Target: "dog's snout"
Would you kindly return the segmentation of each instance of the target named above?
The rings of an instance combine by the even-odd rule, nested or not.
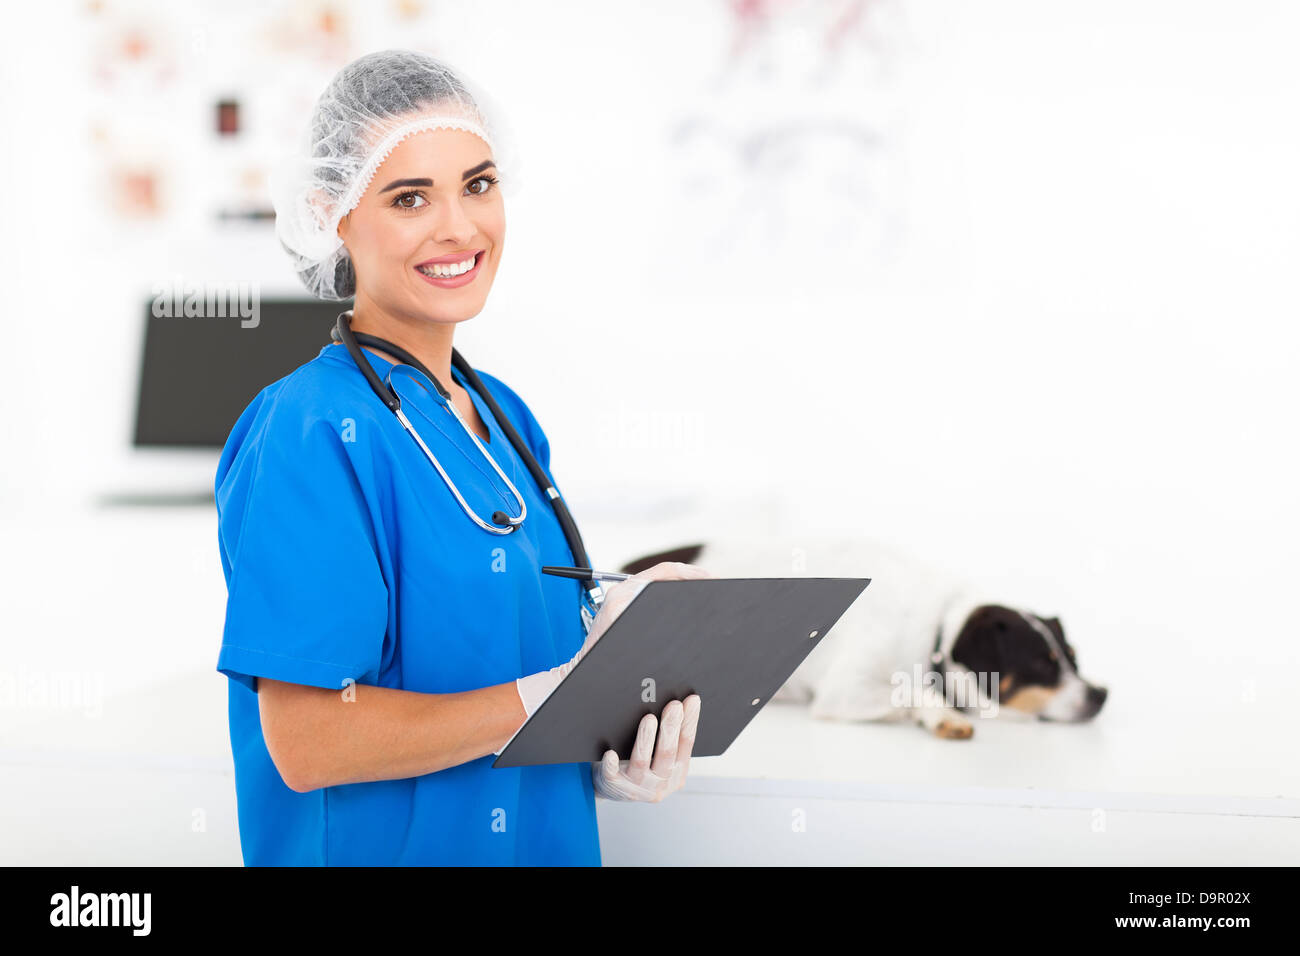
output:
[[[1088,720],[1097,715],[1102,708],[1108,694],[1107,688],[1088,684],[1085,694],[1084,703],[1081,714],[1081,719]]]

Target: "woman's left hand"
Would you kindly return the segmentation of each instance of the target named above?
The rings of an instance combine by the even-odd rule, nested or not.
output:
[[[658,722],[653,714],[646,714],[640,724],[630,761],[621,761],[613,749],[605,752],[603,760],[592,764],[593,782],[597,794],[611,800],[653,802],[659,802],[683,786],[694,744],[701,704],[699,694],[690,694],[684,701],[671,700],[662,711],[662,723]]]

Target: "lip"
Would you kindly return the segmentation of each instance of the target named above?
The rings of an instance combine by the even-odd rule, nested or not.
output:
[[[449,264],[463,261],[472,255],[476,256],[485,250],[480,249],[473,250],[463,250],[458,253],[432,258],[416,264],[420,266],[425,266],[435,264]]]
[[[480,270],[485,254],[481,249],[475,253],[475,264],[470,270],[458,276],[447,278],[435,278],[427,275],[420,271],[418,267],[413,268],[417,276],[427,283],[438,288],[449,289],[461,287],[473,281]],[[427,260],[417,265],[421,266],[464,261],[464,253]]]

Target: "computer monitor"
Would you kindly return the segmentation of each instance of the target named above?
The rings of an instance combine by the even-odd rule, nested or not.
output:
[[[316,357],[322,347],[330,343],[330,330],[339,314],[351,304],[310,299],[259,300],[256,323],[235,315],[230,317],[158,315],[152,299],[146,309],[145,332],[133,445],[139,447],[171,447],[222,448],[240,414],[261,389]]]

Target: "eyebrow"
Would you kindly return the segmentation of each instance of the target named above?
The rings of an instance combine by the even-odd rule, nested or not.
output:
[[[433,183],[432,179],[426,178],[408,178],[395,180],[380,190],[380,194],[397,188],[415,186],[431,187]],[[467,180],[477,174],[495,166],[494,161],[488,160],[463,172],[463,179]]]

